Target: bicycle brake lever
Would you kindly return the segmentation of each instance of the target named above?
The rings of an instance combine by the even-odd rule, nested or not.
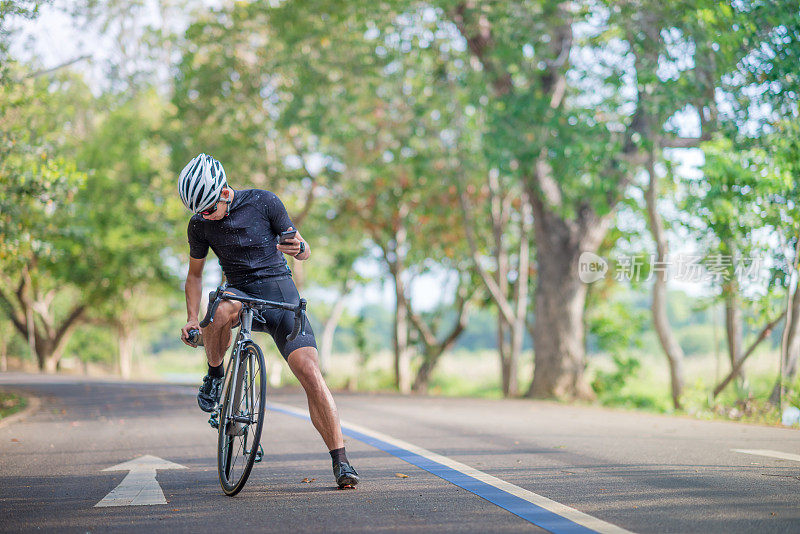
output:
[[[209,293],[209,306],[206,315],[203,320],[199,324],[199,326],[204,328],[213,322],[215,312],[219,304],[219,300],[218,297],[220,293],[220,287],[218,289]]]
[[[287,341],[291,341],[295,339],[299,333],[300,334],[305,335],[305,318],[306,300],[301,298],[298,306],[298,310],[295,312],[295,316],[294,325],[292,332],[286,337]]]

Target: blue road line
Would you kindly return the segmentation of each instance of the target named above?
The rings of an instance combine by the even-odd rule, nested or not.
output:
[[[554,534],[563,534],[594,533],[595,531],[572,521],[512,494],[450,467],[410,451],[342,425],[342,430],[344,434],[390,454],[433,474],[490,502],[533,524],[538,526]],[[270,405],[268,409],[295,417],[309,420],[308,416],[295,413]]]

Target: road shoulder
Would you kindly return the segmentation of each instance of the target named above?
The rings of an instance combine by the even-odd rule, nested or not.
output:
[[[26,406],[21,410],[7,417],[0,419],[0,429],[1,429],[27,418],[39,410],[41,406],[41,400],[39,397],[28,394],[14,393],[23,396],[26,400]]]

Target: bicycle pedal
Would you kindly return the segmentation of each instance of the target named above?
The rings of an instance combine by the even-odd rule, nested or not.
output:
[[[263,448],[259,443],[259,447],[258,450],[255,454],[254,463],[258,463],[262,461],[263,457]],[[246,456],[247,455],[251,454],[251,450],[249,450],[245,451]]]
[[[215,429],[219,429],[219,412],[217,411],[213,411],[208,421],[211,427]]]

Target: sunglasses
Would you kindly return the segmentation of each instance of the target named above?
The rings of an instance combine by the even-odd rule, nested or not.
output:
[[[213,214],[217,209],[219,202],[226,202],[226,204],[230,204],[230,200],[223,200],[221,199],[222,195],[221,191],[220,194],[217,199],[212,206],[212,207],[206,210],[199,212],[200,216],[201,215],[207,216]]]
[[[218,201],[213,204],[213,207],[198,213],[201,215],[207,216],[212,214],[217,210],[217,206],[219,202],[220,201]]]

